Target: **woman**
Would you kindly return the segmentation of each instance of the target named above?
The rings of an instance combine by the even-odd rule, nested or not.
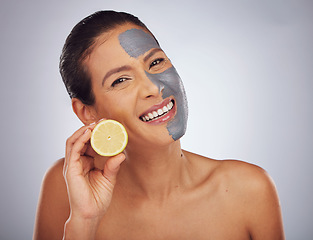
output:
[[[65,158],[58,161],[47,173],[44,179],[39,203],[33,239],[129,239],[234,239],[273,240],[284,239],[282,221],[278,197],[273,183],[265,171],[254,165],[232,160],[217,161],[182,150],[179,139],[185,134],[187,118],[187,101],[182,83],[175,69],[155,38],[145,25],[132,15],[110,11],[100,11],[86,18],[76,25],[68,37],[64,46],[60,64],[61,75],[72,100],[73,110],[84,125],[67,140]],[[125,126],[129,136],[129,142],[124,152],[110,158],[101,157],[92,150],[89,143],[91,132],[98,121],[104,118],[117,120]]]

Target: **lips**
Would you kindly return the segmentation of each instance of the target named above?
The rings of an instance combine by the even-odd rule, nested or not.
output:
[[[138,118],[144,122],[154,122],[158,120],[163,121],[165,121],[169,119],[173,114],[174,116],[173,112],[175,104],[175,101],[172,99],[165,99],[161,104],[155,105],[149,109]]]

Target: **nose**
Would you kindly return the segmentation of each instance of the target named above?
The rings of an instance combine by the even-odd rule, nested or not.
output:
[[[155,96],[155,97],[159,96],[164,88],[164,86],[162,82],[155,76],[153,76],[158,74],[150,74],[146,72],[145,71],[142,75],[142,77],[140,83],[140,92],[142,97],[145,98],[149,98]]]

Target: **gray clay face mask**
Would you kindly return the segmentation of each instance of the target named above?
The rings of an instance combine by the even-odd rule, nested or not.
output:
[[[173,119],[167,123],[167,128],[169,133],[175,141],[177,140],[185,134],[187,124],[188,112],[187,100],[183,84],[179,76],[174,67],[172,67],[161,73],[153,74],[146,72],[147,77],[157,86],[162,93],[162,99],[172,96],[174,97],[177,110],[177,112]],[[119,37],[120,44],[130,57],[137,58],[153,48],[160,48],[154,38],[149,34],[140,29],[130,29],[120,34]]]

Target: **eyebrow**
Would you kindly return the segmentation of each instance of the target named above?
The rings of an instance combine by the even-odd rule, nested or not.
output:
[[[119,72],[124,71],[130,70],[132,67],[129,65],[123,65],[125,66],[118,67],[113,69],[108,72],[107,72],[102,81],[102,86],[103,86],[107,78],[108,78],[112,75]]]
[[[163,53],[162,49],[158,48],[154,49],[150,52],[150,53],[145,56],[143,60],[144,60],[145,63],[151,56],[152,56],[157,52],[162,51]]]

